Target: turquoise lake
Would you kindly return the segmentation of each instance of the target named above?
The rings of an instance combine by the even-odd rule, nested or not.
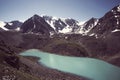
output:
[[[120,68],[112,65],[108,63],[101,60],[90,58],[76,57],[72,57],[57,55],[44,52],[34,49],[31,49],[27,51],[21,53],[20,55],[25,56],[33,56],[38,57],[40,58],[39,62],[43,64],[45,66],[50,68],[59,70],[65,72],[71,73],[81,76],[88,78],[92,80],[120,80]]]

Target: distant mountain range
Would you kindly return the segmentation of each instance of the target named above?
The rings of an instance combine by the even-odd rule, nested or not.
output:
[[[67,19],[63,18],[58,18],[50,16],[44,15],[46,16],[33,15],[33,16],[24,22],[23,23],[19,21],[4,22],[0,21],[0,27],[1,29],[6,31],[13,30],[20,31],[22,30],[24,32],[31,33],[29,32],[33,33],[31,32],[36,33],[40,33],[40,30],[38,30],[38,26],[39,28],[41,25],[45,25],[42,27],[41,28],[47,27],[45,28],[48,28],[48,33],[62,33],[69,34],[76,33],[85,34],[87,33],[97,24],[98,20],[99,19],[93,18],[92,18],[86,22],[85,22],[81,24],[82,23],[77,21],[77,20],[70,18],[72,19],[67,18],[69,19],[65,18]],[[26,28],[28,28],[27,31],[22,29],[24,28],[25,30],[25,26],[30,26]],[[36,29],[35,27],[36,25]],[[50,32],[49,30],[50,28]]]
[[[18,31],[19,31],[21,26],[23,23],[17,20],[16,21],[6,22],[0,21],[0,30],[11,31],[11,30]]]
[[[48,31],[48,33],[54,33],[52,34],[57,33],[61,33],[70,34],[77,33],[85,35],[97,24],[98,20],[99,19],[93,18],[92,18],[89,20],[83,23],[82,22],[78,22],[77,20],[70,18],[72,19],[67,18],[69,19],[65,18],[67,19],[63,18],[58,18],[50,16],[44,15],[46,16],[33,15],[33,16],[24,22],[23,23],[19,21],[4,22],[0,21],[0,27],[1,29],[6,31],[13,30],[19,31],[23,30],[24,33],[23,26],[25,27],[26,24],[26,26],[30,25],[29,28],[27,27],[29,30],[33,28],[34,28],[35,25],[37,25],[37,27],[38,27],[44,24],[44,26],[45,28],[46,26],[52,29],[52,31]],[[33,33],[31,32],[35,33],[37,33],[41,32],[37,29],[35,29],[39,31],[37,31],[34,30],[30,32]],[[27,33],[30,33],[28,30]],[[44,23],[43,22],[44,20]]]
[[[44,34],[44,33],[49,35],[50,34],[56,34],[60,33],[69,34],[80,34],[84,35],[95,36],[104,35],[108,33],[109,35],[109,32],[113,32],[120,31],[119,29],[120,27],[120,6],[117,6],[115,7],[108,12],[101,18],[97,19],[98,18],[92,18],[89,20],[81,24],[82,23],[76,20],[71,18],[72,19],[66,18],[58,18],[50,16],[45,15],[41,16],[37,15],[34,15],[30,18],[24,22],[23,23],[19,21],[4,22],[0,21],[0,30],[10,30],[23,31],[25,33],[36,33],[40,34],[38,33]]]

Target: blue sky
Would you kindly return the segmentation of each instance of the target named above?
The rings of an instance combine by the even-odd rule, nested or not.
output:
[[[120,3],[120,0],[0,0],[0,20],[3,21],[21,20],[23,21],[27,19],[35,14],[41,15],[42,14],[46,14],[46,15],[59,17],[66,18],[72,18],[80,21],[84,21],[90,19],[92,17],[100,18],[101,17],[112,8]]]

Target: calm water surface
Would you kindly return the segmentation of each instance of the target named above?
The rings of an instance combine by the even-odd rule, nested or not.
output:
[[[50,68],[56,69],[62,71],[71,73],[85,77],[86,77],[93,80],[120,80],[120,68],[112,65],[100,60],[89,58],[78,57],[74,57],[62,56],[48,53],[44,52],[34,49],[31,49],[27,51],[21,53],[20,55],[27,56],[31,56],[40,57],[40,58],[39,62],[46,66]]]

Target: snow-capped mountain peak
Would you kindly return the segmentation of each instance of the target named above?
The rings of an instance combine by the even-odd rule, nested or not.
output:
[[[22,24],[22,22],[15,20],[17,21],[6,22],[0,21],[0,27],[1,29],[6,31],[13,30],[17,30],[18,31],[17,27],[18,28],[20,28],[20,27]]]
[[[76,20],[71,18],[60,18],[49,16],[45,16],[47,15],[43,16],[42,16],[49,25],[58,33],[75,33],[79,27],[81,27],[83,23],[80,25],[79,21]]]
[[[104,36],[108,34],[111,34],[115,32],[119,32],[120,30],[120,5],[119,5],[117,6],[116,6],[109,11],[101,18],[99,20],[96,26],[89,31],[89,34],[92,34],[93,33],[98,35],[99,36],[105,35]]]
[[[48,32],[49,31],[51,32],[48,33],[50,33],[54,34],[52,33],[54,32],[55,33],[63,33],[67,34],[65,33],[69,34],[67,33],[71,34],[75,33],[84,35],[88,35],[87,34],[97,23],[97,19],[93,18],[95,19],[91,19],[88,21],[80,22],[74,19],[70,18],[60,18],[44,15],[40,16],[36,14],[32,16],[32,17],[25,21],[23,25],[21,24],[19,24],[19,21],[13,21],[5,23],[4,24],[1,22],[2,27],[0,27],[4,30],[11,30],[22,31],[31,33],[36,32],[34,33],[39,33],[38,31],[42,29],[44,32],[46,32],[46,30],[44,30],[43,29],[47,29]],[[22,27],[20,26],[22,25]],[[49,28],[50,30],[48,30]],[[40,33],[42,33],[41,31]],[[45,27],[42,27],[43,26]]]
[[[29,33],[34,34],[32,33],[36,34],[49,36],[52,31],[54,32],[54,29],[52,28],[51,27],[45,20],[45,19],[40,16],[35,14],[36,15],[34,15],[27,20],[22,24],[21,28],[20,28],[23,33]]]
[[[1,21],[0,22],[0,28],[7,31],[9,30],[3,26],[7,25],[6,24],[5,22]]]
[[[80,25],[80,29],[78,31],[80,34],[87,35],[90,30],[94,28],[97,24],[99,20],[100,19],[95,18],[91,18],[91,19],[85,22]]]
[[[10,22],[8,23],[10,26],[14,24]]]

